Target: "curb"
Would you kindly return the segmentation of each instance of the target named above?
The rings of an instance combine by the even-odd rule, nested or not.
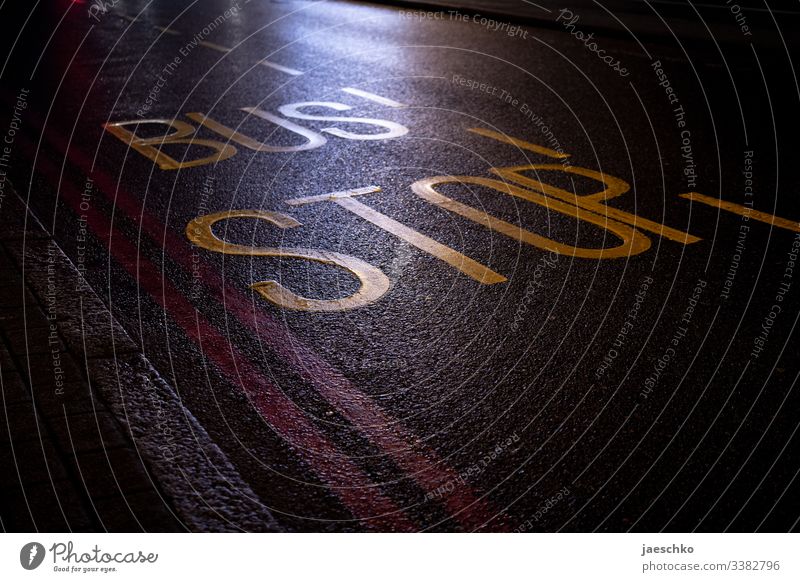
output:
[[[52,444],[63,461],[59,463],[46,453],[45,472],[36,469],[40,477],[48,477],[60,507],[61,464],[87,510],[70,521],[62,508],[68,529],[121,531],[138,529],[162,531],[281,531],[276,520],[183,403],[173,387],[162,378],[17,193],[9,187],[0,210],[3,227],[0,237],[0,267],[10,282],[5,295],[11,298],[0,316],[0,328],[7,344],[0,365],[2,372],[2,397],[12,454],[26,506],[33,515],[25,489],[31,490],[20,464],[27,460],[19,441],[39,435],[33,443],[41,462],[42,450]],[[133,521],[116,521],[113,516],[126,505],[134,514]],[[154,512],[153,502],[166,506],[162,520],[144,517]],[[107,473],[111,466],[111,479],[95,479],[96,466]],[[137,482],[144,491],[123,491],[130,482]],[[14,526],[12,519],[0,514],[3,529]],[[43,529],[63,528],[64,522],[53,521]],[[35,430],[23,430],[13,425],[27,427],[32,419]],[[116,490],[116,496],[110,499],[107,494]],[[34,518],[33,528],[41,529]]]

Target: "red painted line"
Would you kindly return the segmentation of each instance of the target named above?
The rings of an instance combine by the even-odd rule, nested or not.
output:
[[[140,217],[143,230],[158,244],[164,244],[170,256],[188,272],[199,267],[202,284],[221,299],[225,309],[256,334],[281,359],[291,364],[293,370],[308,382],[366,437],[383,451],[428,493],[451,482],[454,486],[453,491],[443,493],[440,499],[454,519],[469,529],[478,529],[494,515],[486,503],[475,495],[470,488],[458,480],[458,473],[439,458],[433,450],[423,445],[411,445],[415,437],[396,420],[390,417],[341,373],[321,358],[277,320],[267,312],[267,306],[262,310],[254,309],[253,302],[241,292],[225,285],[219,271],[206,263],[192,263],[192,249],[188,242],[170,231],[152,215],[133,204],[130,196],[120,188],[116,199],[118,207],[135,220]],[[95,171],[99,188],[104,190],[100,172]],[[492,524],[492,529],[505,530],[504,524]]]
[[[100,242],[105,244],[117,263],[121,265],[173,319],[225,375],[232,384],[241,386],[252,404],[275,431],[290,444],[300,450],[311,467],[353,513],[359,519],[378,529],[396,531],[413,531],[415,526],[390,499],[380,492],[377,486],[321,433],[303,411],[278,388],[268,380],[231,344],[229,339],[220,334],[196,310],[178,289],[161,276],[161,269],[138,253],[138,248],[120,236],[112,237],[112,226],[108,218],[93,207],[80,210],[81,194],[68,180],[62,182],[60,170],[51,162],[40,155],[37,166],[57,188],[63,198],[77,215],[85,215],[89,227]]]
[[[342,374],[321,358],[286,328],[265,309],[254,311],[252,302],[243,292],[225,286],[219,271],[204,261],[194,262],[192,256],[193,249],[188,241],[172,232],[157,218],[142,207],[142,202],[117,183],[115,179],[99,168],[92,169],[91,160],[84,154],[68,144],[51,130],[45,134],[47,138],[59,151],[67,151],[69,160],[87,175],[91,175],[107,199],[135,222],[141,224],[142,228],[158,246],[163,245],[169,256],[189,273],[199,268],[202,275],[200,280],[237,319],[252,330],[279,357],[290,364],[296,373],[308,382],[365,436],[387,454],[427,493],[453,482],[455,486],[451,492],[444,492],[441,498],[437,498],[457,521],[469,529],[478,529],[497,513],[466,484],[459,484],[458,472],[439,458],[437,453],[423,444],[414,444],[415,436],[387,414]],[[502,520],[494,519],[490,525],[491,530],[507,531],[508,527]]]

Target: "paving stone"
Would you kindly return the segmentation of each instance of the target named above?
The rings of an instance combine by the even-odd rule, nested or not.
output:
[[[0,330],[3,330],[18,324],[18,323],[22,318],[22,314],[18,308],[8,308],[4,305],[0,305]]]
[[[17,266],[9,254],[1,244],[0,247],[0,273],[15,273],[17,270]],[[0,286],[4,285],[4,279],[0,279]]]
[[[90,373],[93,380],[93,386],[134,435],[137,448],[145,455],[151,472],[157,479],[161,489],[167,491],[199,491],[202,498],[183,494],[170,498],[170,502],[187,522],[193,531],[227,531],[237,526],[250,531],[280,531],[274,518],[255,493],[246,493],[249,489],[222,452],[204,434],[204,430],[181,405],[180,398],[156,371],[144,356],[137,354],[113,359],[99,359],[90,361]],[[242,512],[246,503],[246,513]]]
[[[94,505],[99,520],[107,531],[114,532],[172,532],[187,531],[179,519],[172,514],[166,501],[160,497],[156,491],[150,490],[125,496],[117,494],[105,499],[96,501]]]
[[[86,379],[86,361],[138,355],[141,350],[110,315],[102,301],[86,284],[73,264],[54,243],[42,225],[28,212],[21,200],[11,193],[0,210],[0,366],[6,403],[0,415],[0,523],[7,531],[97,531],[102,529],[89,500],[96,502],[104,523],[113,531],[185,531],[156,490],[123,425],[110,412]],[[53,349],[59,358],[63,384],[55,385]],[[29,513],[23,494],[23,484],[32,509]],[[55,325],[56,339],[52,344],[51,323]],[[11,430],[5,426],[7,415]]]
[[[4,375],[11,373],[16,371],[16,364],[14,361],[10,351],[7,347],[3,341],[0,341],[0,373]]]
[[[6,243],[9,253],[18,265],[25,264],[25,280],[43,305],[49,305],[51,300],[59,317],[70,314],[80,314],[81,310],[103,310],[105,306],[96,294],[88,287],[75,266],[59,247],[48,240],[35,240],[25,241],[24,247],[21,241]]]
[[[80,318],[81,313],[92,312],[108,312],[107,307],[99,297],[89,288],[72,263],[66,262],[54,284],[57,311],[59,319],[66,318]],[[29,277],[28,282],[37,297],[43,298],[47,296],[46,278],[44,282],[40,276]],[[69,260],[64,257],[65,262]]]
[[[79,475],[89,497],[93,499],[102,499],[119,492],[125,495],[153,489],[157,487],[153,483],[144,465],[133,448],[123,447],[122,448],[80,453],[67,462],[68,467],[75,475]]]
[[[23,402],[4,406],[0,405],[0,443],[4,446],[11,442],[17,443],[40,438],[40,432],[45,435],[45,427],[42,423],[42,419],[35,413],[32,403],[28,402]]]
[[[21,289],[24,285],[23,279],[21,273],[18,271],[16,266],[5,268],[6,267],[0,268],[0,292],[6,293],[15,289]],[[5,259],[5,254],[1,255]],[[6,260],[11,261],[11,258]]]
[[[48,234],[42,225],[38,220],[30,211],[22,200],[11,189],[7,184],[7,194],[0,209],[0,240],[9,241],[15,240],[23,237],[30,238],[35,238],[48,237]]]
[[[19,309],[5,309],[0,306],[0,331],[4,332],[10,328],[19,327],[22,315]]]
[[[18,373],[9,371],[8,373],[3,372],[0,382],[0,391],[2,395],[0,402],[5,402],[6,405],[31,401],[31,392]],[[2,368],[5,372],[5,367]]]
[[[61,417],[78,413],[87,413],[95,410],[108,411],[104,405],[90,389],[88,383],[79,380],[79,382],[65,383],[61,388],[60,392],[40,386],[36,386],[33,394],[37,408],[42,417],[46,419],[54,417]]]
[[[35,394],[42,393],[47,390],[51,390],[55,393],[63,389],[63,384],[83,381],[84,377],[77,363],[68,351],[59,350],[55,352],[31,354],[21,358],[22,378],[28,380]]]
[[[31,308],[21,309],[17,308],[3,309],[0,313],[0,328],[6,335],[8,339],[8,345],[13,352],[17,346],[16,339],[21,338],[24,346],[24,335],[18,334],[13,341],[11,336],[17,332],[22,332],[26,330],[41,329],[49,329],[50,323],[48,322],[44,313],[36,303]]]
[[[32,485],[25,485],[24,490],[18,485],[8,488],[0,498],[0,520],[6,532],[69,532],[88,532],[97,530],[97,526],[88,512],[84,501],[73,484],[68,480]]]
[[[108,411],[101,410],[96,412],[87,412],[75,414],[64,417],[54,417],[50,420],[56,437],[56,441],[62,450],[70,454],[99,450],[124,446],[128,444],[128,440],[120,427]]]
[[[84,311],[82,317],[70,318],[59,322],[59,329],[71,351],[77,355],[79,359],[88,358],[112,357],[119,354],[140,352],[138,347],[107,310],[95,311]]]
[[[52,335],[52,330],[48,323],[30,323],[27,329],[15,329],[6,333],[7,340],[13,353],[17,356],[18,360],[23,361],[26,354],[42,354],[51,353],[54,348],[60,351],[66,351],[66,346],[57,335]]]
[[[39,304],[38,299],[25,287],[18,283],[17,285],[0,287],[0,304],[5,308],[21,308],[24,306],[31,308],[38,308]]]
[[[23,279],[21,275],[19,266],[16,260],[6,248],[4,244],[0,242],[0,273],[2,273],[2,277],[0,277],[0,287],[3,287],[11,285],[21,284]]]
[[[22,483],[26,486],[53,481],[61,481],[67,479],[68,475],[58,453],[49,438],[44,438],[41,442],[37,439],[14,444],[13,449],[9,445],[0,448],[0,489],[6,490],[16,484]]]

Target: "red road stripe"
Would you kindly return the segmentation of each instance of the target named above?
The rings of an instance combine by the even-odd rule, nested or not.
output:
[[[302,450],[308,463],[319,476],[332,487],[334,492],[358,519],[364,520],[376,528],[397,531],[413,531],[415,526],[390,499],[381,493],[374,483],[315,427],[304,412],[279,389],[268,380],[231,344],[229,339],[218,333],[196,310],[180,291],[161,276],[161,270],[147,259],[139,256],[138,249],[130,242],[119,236],[112,238],[112,226],[108,218],[93,207],[87,210],[80,210],[81,193],[68,181],[62,181],[60,171],[50,161],[40,157],[39,165],[53,185],[61,185],[59,192],[77,215],[86,215],[88,224],[98,240],[107,245],[110,253],[126,270],[173,319],[227,377],[231,383],[242,387],[253,405],[267,422],[290,444]]]
[[[440,459],[435,451],[421,444],[412,445],[415,436],[387,414],[342,374],[322,359],[265,310],[254,311],[251,302],[243,293],[225,286],[219,271],[204,261],[197,263],[192,260],[192,247],[185,239],[176,235],[157,218],[143,208],[141,200],[132,195],[104,171],[96,168],[92,171],[91,159],[75,148],[70,148],[63,138],[52,131],[46,133],[47,138],[59,151],[67,151],[68,158],[87,175],[91,174],[106,197],[136,222],[140,222],[143,229],[158,246],[163,244],[169,255],[189,273],[199,267],[203,276],[201,281],[239,321],[255,332],[275,354],[291,364],[296,373],[306,380],[364,435],[386,453],[427,493],[450,483],[456,485],[451,492],[443,492],[441,500],[453,518],[469,529],[477,529],[497,514],[488,503],[478,497],[467,484],[459,484],[458,472]],[[495,518],[490,525],[493,530],[507,531],[507,525]]]
[[[129,194],[120,188],[116,198],[117,206],[135,221],[140,218],[143,229],[158,245],[160,236],[172,259],[189,272],[199,267],[203,285],[222,299],[225,309],[251,330],[278,356],[291,364],[293,370],[308,382],[366,437],[383,451],[428,493],[451,482],[454,490],[442,492],[441,500],[451,515],[468,529],[478,529],[494,515],[489,506],[475,495],[468,486],[460,482],[458,473],[439,458],[433,450],[423,445],[411,445],[415,437],[397,421],[389,416],[342,374],[321,358],[265,310],[253,310],[252,301],[240,291],[225,286],[218,270],[205,263],[192,262],[192,248],[186,240],[175,235],[151,214],[137,207],[137,201],[132,200]],[[102,172],[95,170],[100,188],[104,189]],[[504,524],[493,522],[492,529],[505,530]]]

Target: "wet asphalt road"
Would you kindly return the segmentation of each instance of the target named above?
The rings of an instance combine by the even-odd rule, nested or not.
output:
[[[55,2],[19,13],[2,76],[5,128],[22,89],[29,90],[8,174],[89,281],[282,526],[294,530],[744,531],[797,529],[797,396],[798,236],[796,110],[799,86],[788,56],[796,53],[766,21],[750,36],[727,23],[724,41],[595,33],[593,48],[556,19],[559,9],[539,15],[545,26],[483,22],[472,13],[421,15],[406,8],[350,2],[248,2],[231,11],[225,2],[120,2],[103,11],[88,3]],[[204,248],[187,238],[187,225],[199,217],[240,210],[281,213],[295,220],[283,227],[251,215],[216,222],[214,236],[240,247]],[[131,148],[103,125],[147,119],[161,123],[119,125],[144,139],[191,126],[200,142],[162,145],[164,167],[209,158],[209,163],[163,170],[150,142]],[[307,260],[331,252],[354,257],[374,297],[330,304],[358,293],[361,282],[343,267]],[[269,299],[250,286],[268,280],[333,310]],[[382,191],[301,204],[286,201],[375,185]],[[765,213],[747,216],[680,195],[692,192]],[[493,169],[523,166],[506,183],[535,189],[511,191]],[[497,279],[483,279],[474,271],[489,268]],[[434,191],[419,182],[437,176]]]

